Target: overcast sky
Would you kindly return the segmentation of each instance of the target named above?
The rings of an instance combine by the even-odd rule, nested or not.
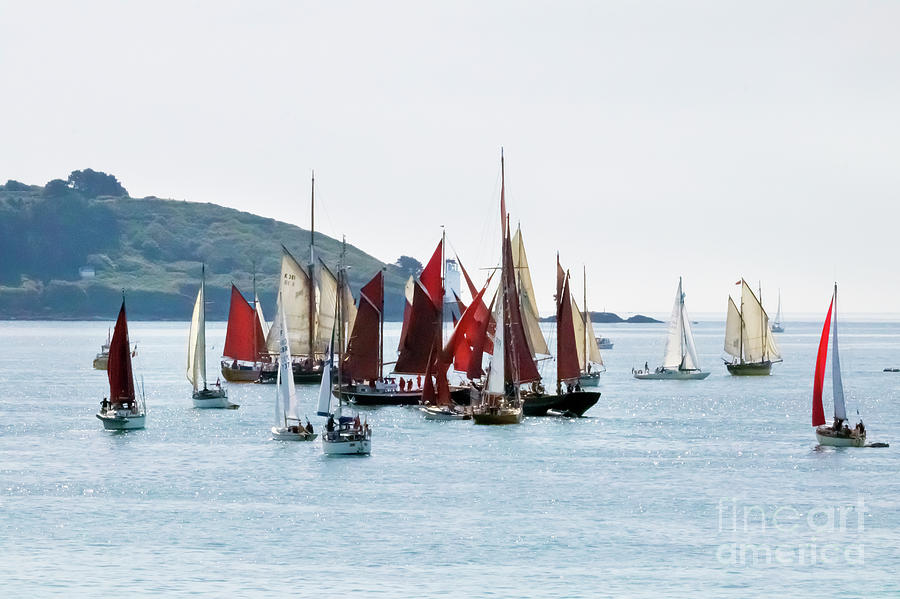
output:
[[[403,253],[427,261],[446,224],[448,239],[471,271],[493,265],[499,253],[499,148],[506,147],[508,207],[514,222],[521,222],[542,312],[551,313],[556,251],[574,272],[587,265],[589,307],[624,312],[667,312],[681,274],[690,311],[724,313],[727,295],[740,277],[763,285],[765,303],[773,305],[780,287],[786,312],[824,312],[835,275],[841,284],[841,308],[849,312],[899,312],[898,251],[900,232],[900,3],[896,2],[398,2],[0,2],[0,178],[40,184],[86,166],[115,174],[134,197],[148,195],[220,204],[309,227],[309,170],[317,171],[317,228],[391,263]]]

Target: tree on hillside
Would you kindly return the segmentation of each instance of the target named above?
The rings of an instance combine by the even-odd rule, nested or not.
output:
[[[11,179],[6,182],[5,186],[0,186],[0,189],[3,189],[7,191],[29,191],[31,187],[27,185],[18,181],[12,180]]]
[[[72,191],[67,182],[61,179],[55,179],[48,182],[44,187],[42,194],[44,197],[53,198],[61,197],[67,195]]]
[[[414,258],[404,255],[396,261],[395,265],[405,274],[411,276],[417,276],[423,269],[423,264]]]
[[[120,183],[114,175],[92,170],[93,169],[75,170],[69,175],[68,180],[69,185],[74,189],[80,192],[87,198],[94,198],[100,196],[128,196],[128,192]]]

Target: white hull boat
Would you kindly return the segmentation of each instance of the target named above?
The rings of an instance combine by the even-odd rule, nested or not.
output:
[[[369,455],[371,452],[371,431],[357,432],[339,430],[332,432],[327,432],[323,434],[323,451],[325,455]]]
[[[419,406],[426,420],[468,420],[473,417],[468,413],[463,410],[445,406],[440,407],[436,406]]]
[[[192,397],[193,407],[200,409],[237,409],[240,405],[232,403],[227,399],[227,395],[224,389],[205,389],[194,393]]]
[[[271,429],[273,439],[283,441],[312,441],[318,437],[318,433],[311,433],[302,429],[298,426],[278,427],[273,426]]]
[[[652,372],[638,371],[634,372],[634,377],[641,380],[702,380],[709,376],[710,372],[677,370],[661,369],[662,370]]]
[[[109,409],[104,412],[102,411],[95,415],[103,424],[105,430],[132,430],[145,428],[146,413],[137,412],[130,410],[121,410]]]
[[[857,433],[855,429],[849,433],[841,432],[836,434],[830,426],[822,426],[817,428],[816,433],[816,438],[820,446],[847,447],[863,447],[867,441],[864,430],[861,435]]]
[[[595,387],[599,386],[600,378],[600,372],[592,372],[587,374],[581,375],[579,378],[579,382],[582,387]]]

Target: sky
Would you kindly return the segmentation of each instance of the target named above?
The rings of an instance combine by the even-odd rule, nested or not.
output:
[[[722,314],[739,278],[759,286],[771,314],[780,288],[785,312],[825,313],[835,278],[840,282],[842,311],[900,313],[900,280],[894,267],[900,218],[900,3],[851,1],[739,2],[484,2],[117,1],[41,2],[0,0],[0,177],[38,185],[83,167],[113,173],[133,195],[210,202],[309,227],[310,172],[316,170],[317,230],[348,242],[389,263],[406,254],[426,262],[445,229],[449,244],[477,279],[499,258],[500,150],[505,151],[507,204],[513,225],[521,224],[541,313],[553,313],[556,253],[573,274],[575,294],[581,297],[581,270],[586,267],[588,307],[622,314],[669,312],[681,275],[690,312]]]

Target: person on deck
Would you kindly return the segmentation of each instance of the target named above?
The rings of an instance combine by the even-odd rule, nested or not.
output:
[[[417,375],[417,379],[416,380],[418,389],[422,389],[422,379],[421,375]]]
[[[404,392],[405,390],[405,380],[401,377],[400,376],[399,386],[400,392]]]

